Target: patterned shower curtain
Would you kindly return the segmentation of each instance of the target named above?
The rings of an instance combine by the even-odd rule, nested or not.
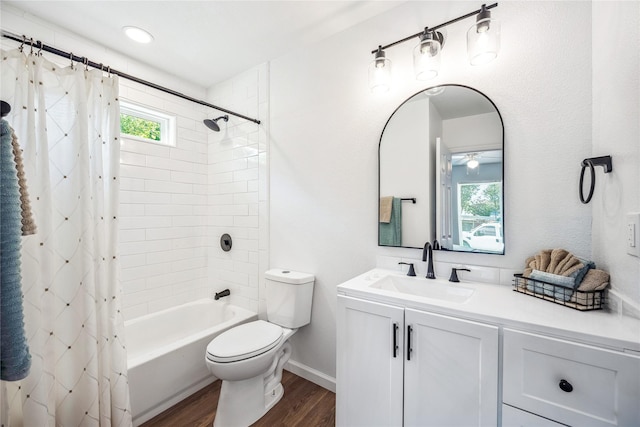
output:
[[[22,281],[25,327],[32,363],[30,374],[21,382],[3,383],[5,405],[4,422],[29,426],[130,426],[131,422],[121,301],[117,249],[119,174],[119,124],[118,79],[99,70],[87,70],[82,64],[59,66],[36,54],[2,50],[1,75],[1,98],[12,105],[12,113],[6,118],[14,129],[22,148],[32,207],[38,229],[38,234],[22,238]]]

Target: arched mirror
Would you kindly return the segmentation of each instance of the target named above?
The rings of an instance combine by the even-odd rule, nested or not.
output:
[[[493,102],[481,92],[469,87],[458,85],[443,85],[430,88],[414,95],[401,104],[387,121],[380,138],[379,153],[379,246],[422,248],[427,241],[434,242],[443,250],[498,254],[504,254],[503,171],[504,130],[501,115]]]

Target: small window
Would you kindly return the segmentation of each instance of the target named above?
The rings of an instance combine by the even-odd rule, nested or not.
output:
[[[175,117],[143,106],[127,102],[121,102],[120,115],[120,127],[122,136],[141,141],[172,146],[176,146],[175,137]]]

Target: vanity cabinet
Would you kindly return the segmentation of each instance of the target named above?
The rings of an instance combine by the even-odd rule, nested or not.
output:
[[[640,422],[640,356],[532,333],[505,328],[503,334],[504,355],[503,360],[503,403],[560,423],[575,426],[637,426]],[[523,420],[530,415],[525,412],[514,412],[509,409],[503,416],[503,427],[537,425]]]
[[[448,426],[496,426],[498,421],[498,353],[499,329],[495,326],[412,309],[339,295],[338,300],[337,327],[337,426],[423,426],[427,425]]]

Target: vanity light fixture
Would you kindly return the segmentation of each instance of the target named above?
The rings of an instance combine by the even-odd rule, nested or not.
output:
[[[467,52],[471,65],[486,64],[497,57],[500,46],[500,26],[499,21],[492,19],[490,9],[497,7],[499,3],[495,3],[488,6],[484,3],[480,9],[433,27],[425,27],[423,31],[386,45],[381,45],[371,52],[375,57],[369,68],[369,87],[374,94],[389,91],[391,78],[391,61],[386,58],[385,50],[391,47],[415,38],[419,38],[419,42],[413,51],[413,61],[416,80],[427,80],[436,77],[439,73],[441,58],[441,52],[445,39],[443,33],[437,30],[470,17],[476,16],[476,21],[467,33]]]
[[[391,61],[387,59],[384,51],[380,45],[375,52],[375,57],[369,66],[368,77],[370,90],[374,93],[383,93],[388,91],[390,87],[391,73]]]
[[[122,28],[125,34],[131,39],[139,43],[147,44],[153,41],[154,37],[147,31],[143,29],[133,26],[126,26]]]

